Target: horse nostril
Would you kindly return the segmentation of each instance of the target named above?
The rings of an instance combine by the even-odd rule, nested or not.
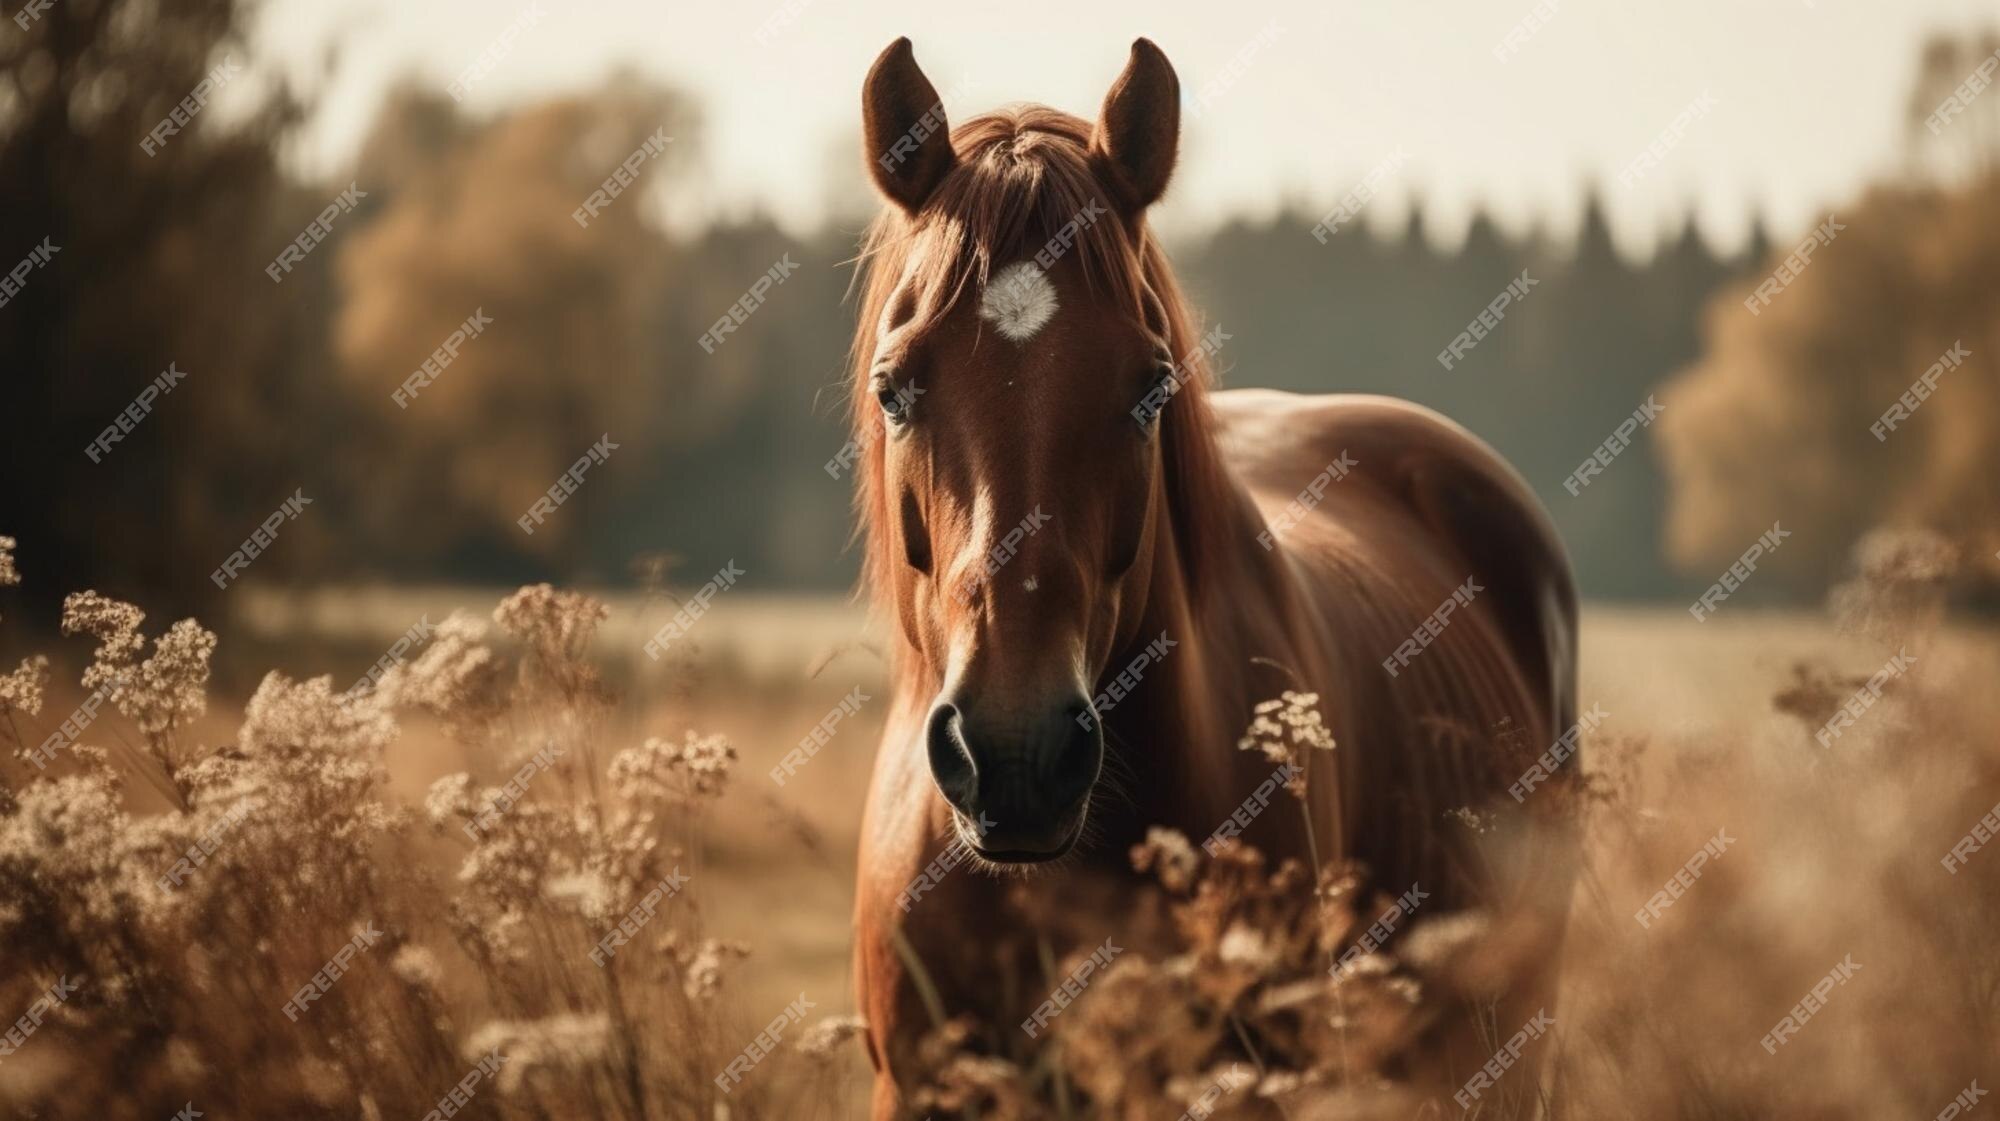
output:
[[[977,771],[963,739],[961,714],[955,704],[942,701],[934,707],[927,724],[927,750],[933,776],[940,790],[954,807],[969,815],[973,813],[978,781]]]
[[[1052,788],[1058,797],[1082,798],[1094,784],[1102,765],[1103,741],[1100,723],[1086,701],[1080,698],[1061,710],[1060,734],[1054,740],[1060,747],[1051,763]]]
[[[1094,733],[1098,723],[1097,717],[1088,702],[1079,700],[1064,709],[1064,715],[1069,719],[1069,724],[1065,726],[1066,731],[1073,736],[1080,732],[1086,734]]]

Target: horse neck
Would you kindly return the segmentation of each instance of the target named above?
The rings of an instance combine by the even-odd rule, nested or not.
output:
[[[1212,827],[1211,794],[1234,787],[1226,778],[1247,767],[1269,766],[1234,750],[1252,705],[1294,685],[1287,671],[1311,676],[1300,636],[1285,623],[1303,618],[1302,593],[1282,550],[1267,550],[1257,543],[1265,520],[1222,459],[1211,429],[1204,423],[1198,437],[1184,443],[1185,462],[1168,463],[1159,480],[1160,515],[1152,539],[1144,603],[1132,645],[1107,672],[1114,673],[1161,634],[1178,644],[1148,670],[1132,699],[1111,712],[1106,728],[1129,748],[1146,754],[1132,764],[1150,790],[1134,790],[1135,800],[1158,819],[1169,819],[1182,809]],[[1256,662],[1268,658],[1287,669]]]

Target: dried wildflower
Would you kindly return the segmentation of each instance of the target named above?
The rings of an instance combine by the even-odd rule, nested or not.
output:
[[[1884,528],[1871,529],[1853,547],[1853,561],[1861,576],[1875,583],[1925,584],[1942,582],[1954,576],[1959,569],[1959,549],[1941,533],[1920,527]]]
[[[500,1090],[510,1093],[518,1089],[523,1080],[537,1069],[559,1071],[587,1068],[603,1061],[611,1047],[610,1017],[602,1013],[592,1014],[560,1013],[533,1020],[493,1020],[476,1029],[467,1040],[462,1055],[473,1060],[496,1051],[506,1056],[497,1076]]]
[[[1851,550],[1855,576],[1831,589],[1828,603],[1837,624],[1843,629],[1861,634],[1885,644],[1900,644],[1927,637],[1940,624],[1950,586],[1962,569],[1959,547],[1942,535],[1924,528],[1881,528],[1868,531]]]
[[[442,989],[443,971],[434,953],[427,948],[414,944],[405,944],[397,949],[390,959],[390,970],[398,979],[411,986],[435,993]]]
[[[494,1092],[530,1086],[556,1100],[624,1105],[625,1086],[707,1085],[703,1048],[617,1046],[612,1027],[677,1031],[716,1023],[725,970],[748,947],[689,935],[683,907],[657,916],[629,953],[663,945],[608,986],[578,939],[599,939],[682,855],[660,822],[687,820],[687,801],[720,792],[736,755],[720,736],[653,741],[627,754],[613,784],[624,800],[554,783],[482,822],[453,884],[392,834],[415,816],[387,795],[383,755],[397,734],[394,705],[430,706],[452,726],[511,732],[476,742],[474,770],[437,780],[420,808],[438,826],[454,826],[494,800],[472,778],[525,743],[588,743],[603,716],[583,689],[588,667],[560,665],[563,677],[515,675],[483,644],[484,624],[458,615],[436,629],[432,645],[359,697],[334,693],[327,678],[298,681],[273,673],[257,684],[234,740],[195,759],[174,759],[172,736],[203,710],[214,637],[189,620],[149,642],[138,607],[86,592],[66,603],[66,626],[98,641],[87,680],[148,734],[147,749],[169,765],[133,792],[150,807],[163,794],[176,809],[127,815],[122,775],[104,751],[77,744],[72,769],[0,791],[0,938],[23,966],[0,993],[10,1007],[26,1008],[25,981],[53,966],[90,979],[77,1003],[49,1014],[64,1027],[35,1042],[64,1069],[64,1050],[106,1045],[148,1086],[206,1085],[219,1078],[260,1115],[382,1117],[435,1096],[463,1071],[460,1044],[506,1053]],[[331,1003],[312,1007],[313,1031],[268,1034],[201,1011],[242,1002],[276,1010],[327,955],[324,935],[375,920],[394,933]],[[531,589],[495,614],[543,660],[579,655],[603,610],[586,599]],[[0,709],[38,708],[48,668],[38,657],[0,680]],[[838,1017],[806,1035],[803,1049],[831,1061],[860,1022]],[[440,920],[465,953],[449,980],[436,949],[416,940]],[[467,1037],[456,1030],[468,1008],[505,1010]],[[110,1100],[93,1094],[57,1111],[79,1117]],[[125,1048],[127,1025],[166,1045]],[[369,1071],[365,1092],[342,1072]]]
[[[1201,861],[1193,845],[1186,836],[1172,829],[1153,827],[1148,829],[1145,841],[1132,847],[1130,858],[1135,871],[1142,873],[1151,871],[1169,891],[1186,892],[1193,883]]]
[[[503,631],[533,648],[543,657],[552,661],[567,662],[578,660],[583,656],[598,625],[608,617],[608,610],[602,602],[584,594],[558,590],[545,583],[521,588],[496,608],[492,616]]]
[[[643,804],[661,800],[683,800],[720,795],[737,755],[725,736],[717,735],[701,737],[690,731],[681,744],[649,736],[640,747],[627,749],[611,759],[608,775],[612,785],[622,798]]]
[[[835,1057],[848,1041],[865,1030],[866,1022],[862,1017],[854,1015],[826,1016],[807,1028],[796,1045],[798,1051],[814,1059],[829,1059]]]
[[[470,819],[476,811],[471,792],[471,776],[464,772],[457,772],[436,778],[427,791],[424,806],[426,817],[435,828],[443,829],[458,820]]]
[[[1217,1109],[1242,1100],[1260,1081],[1254,1065],[1242,1062],[1229,1062],[1216,1065],[1194,1074],[1177,1076],[1167,1081],[1166,1092],[1172,1100],[1186,1106],[1188,1111],[1181,1116],[1190,1118],[1214,1116]],[[1236,1116],[1231,1113],[1219,1116]]]
[[[1240,922],[1229,925],[1218,947],[1218,955],[1223,963],[1247,968],[1261,972],[1277,964],[1278,954],[1268,939],[1261,933]]]
[[[544,899],[544,885],[554,877],[573,871],[574,818],[565,808],[519,802],[497,818],[488,818],[476,833],[477,841],[460,866],[459,878],[490,905],[501,908],[517,908]]]
[[[1306,776],[1309,763],[1308,750],[1334,751],[1336,744],[1318,709],[1319,694],[1286,690],[1277,699],[1262,701],[1254,707],[1252,721],[1237,744],[1237,750],[1258,752],[1274,764],[1288,765],[1293,771],[1287,785],[1288,791],[1302,799],[1306,792]]]
[[[497,715],[502,705],[500,694],[501,664],[485,643],[486,625],[475,617],[456,610],[433,628],[430,643],[412,661],[386,671],[371,694],[387,704],[421,707],[442,716],[454,730],[463,731],[479,728]]]
[[[17,569],[13,552],[17,544],[16,540],[9,536],[0,536],[0,587],[16,586],[21,583],[21,578]]]
[[[42,708],[45,688],[49,678],[48,661],[45,656],[37,655],[25,659],[11,674],[0,675],[0,714],[19,712],[31,715],[38,714]]]
[[[594,872],[573,870],[559,873],[548,878],[543,885],[543,897],[565,910],[571,911],[594,923],[601,923],[612,917],[611,913],[613,894],[610,886],[603,877]]]
[[[968,1047],[976,1028],[969,1019],[961,1017],[945,1023],[928,1034],[918,1045],[918,1064],[928,1075],[927,1082],[912,1094],[911,1106],[926,1111],[936,1110],[954,1116],[976,1116],[997,1121],[1027,1121],[1047,1116],[1035,1107],[1027,1073],[1017,1065],[1002,1058],[972,1054]]]
[[[491,906],[470,907],[461,899],[454,901],[452,918],[461,940],[472,945],[483,963],[495,975],[504,975],[496,966],[503,964],[516,965],[529,959],[533,939],[528,915],[517,906],[495,910]]]
[[[658,881],[666,871],[662,861],[677,859],[681,854],[677,848],[662,845],[654,815],[648,810],[633,810],[621,807],[616,818],[603,833],[595,838],[596,867],[611,880],[619,898],[629,897],[632,893]]]
[[[86,633],[100,640],[92,662],[85,672],[81,681],[86,688],[95,689],[116,685],[131,663],[143,649],[143,639],[138,630],[145,613],[134,605],[105,597],[94,591],[71,593],[65,600],[61,624],[64,635]]]
[[[210,660],[216,645],[216,636],[191,620],[180,620],[154,642],[154,653],[122,682],[122,689],[113,695],[123,710],[146,735],[157,736],[182,726],[206,710],[206,688],[210,674]]]
[[[690,999],[704,1001],[711,1000],[719,993],[726,963],[730,958],[741,959],[749,957],[751,947],[741,942],[725,942],[710,937],[691,950],[674,945],[668,947],[681,968],[683,993]]]
[[[133,843],[132,823],[121,807],[121,795],[112,782],[97,774],[82,774],[29,784],[19,792],[11,813],[0,817],[0,896],[14,905],[15,928],[10,930],[0,917],[0,942],[23,948],[46,938],[45,948],[63,946],[70,938],[80,938],[83,950],[115,953],[112,932],[135,916],[123,859]],[[61,916],[68,932],[47,930],[37,917],[52,912]]]
[[[1043,1115],[1034,1106],[1026,1072],[1007,1060],[989,1056],[960,1055],[949,1062],[937,1076],[935,1085],[918,1099],[948,1114],[975,1116],[1001,1121],[1026,1121]]]
[[[1357,980],[1372,978],[1385,978],[1393,974],[1396,968],[1395,959],[1379,952],[1367,952],[1345,962],[1333,977],[1335,985],[1344,985]]]
[[[1455,959],[1469,952],[1491,934],[1492,918],[1483,911],[1469,910],[1430,917],[1416,923],[1398,946],[1399,957],[1422,972],[1441,972]]]
[[[178,761],[164,756],[171,733],[205,711],[209,664],[217,638],[191,619],[178,622],[154,642],[154,654],[143,662],[134,663],[145,644],[139,629],[145,614],[135,606],[87,591],[72,594],[65,600],[62,627],[64,634],[86,633],[98,638],[99,645],[81,680],[86,688],[103,692],[149,738],[171,772]]]
[[[1295,1071],[1276,1071],[1268,1074],[1260,1080],[1256,1080],[1256,1096],[1273,1099],[1296,1093],[1304,1084],[1304,1079],[1300,1073]]]
[[[1483,815],[1468,806],[1461,806],[1445,811],[1445,816],[1477,834],[1489,833],[1494,827],[1494,816],[1490,814]]]
[[[268,673],[245,706],[244,722],[239,734],[239,747],[248,754],[263,752],[344,755],[380,752],[397,732],[393,720],[376,704],[350,702],[332,692],[331,677],[323,676],[296,682],[277,672]]]
[[[1166,962],[1147,961],[1134,953],[1121,956],[1118,968],[1093,979],[1087,994],[1065,1010],[1061,1023],[1062,1053],[1072,1078],[1094,1101],[1119,1103],[1121,1117],[1176,1117],[1184,1107],[1166,1087],[1174,1078],[1202,1067],[1230,1033],[1226,1016],[1202,999],[1192,980],[1197,969],[1191,957],[1182,954]]]

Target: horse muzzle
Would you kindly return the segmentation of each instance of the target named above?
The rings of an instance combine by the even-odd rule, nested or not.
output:
[[[1032,863],[1056,859],[1072,849],[1083,827],[1088,799],[1103,762],[1102,730],[1081,695],[1053,705],[1034,708],[987,705],[941,697],[927,723],[927,748],[933,778],[941,794],[975,836],[974,852],[994,863]]]

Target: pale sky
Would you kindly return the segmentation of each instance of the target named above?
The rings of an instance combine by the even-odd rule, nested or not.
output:
[[[1180,169],[1157,221],[1167,234],[1194,232],[1235,216],[1265,216],[1289,200],[1317,216],[1394,152],[1404,153],[1366,213],[1376,223],[1399,222],[1414,192],[1424,197],[1435,234],[1456,238],[1475,205],[1486,204],[1510,230],[1548,222],[1568,231],[1588,181],[1601,185],[1620,245],[1642,252],[1692,205],[1710,237],[1734,246],[1759,208],[1780,240],[1821,217],[1897,161],[1901,114],[1923,35],[1932,30],[1977,31],[2000,21],[1994,0],[1696,0],[1677,2],[1462,0],[1344,5],[954,0],[913,5],[869,0],[749,0],[693,7],[625,0],[570,5],[543,0],[544,16],[466,99],[475,112],[587,87],[622,65],[691,91],[706,113],[698,179],[669,204],[682,221],[763,211],[798,233],[823,217],[834,144],[858,137],[859,83],[876,52],[906,33],[955,121],[1008,101],[1033,100],[1092,117],[1136,34],[1153,37],[1177,67],[1185,92],[1214,91],[1202,115],[1185,114]],[[295,160],[307,172],[337,174],[351,157],[393,80],[410,72],[445,86],[525,10],[527,0],[272,0],[255,40],[260,63],[311,76],[332,46],[341,51]],[[1619,173],[1659,140],[1659,165],[1622,184]],[[1705,95],[1712,99],[1674,140],[1662,134]],[[1504,63],[1494,51],[1517,25],[1530,31]]]

